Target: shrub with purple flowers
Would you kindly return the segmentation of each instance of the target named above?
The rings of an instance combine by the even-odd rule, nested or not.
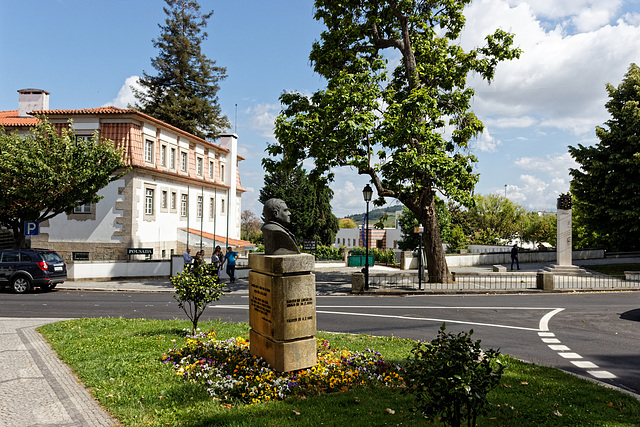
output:
[[[403,369],[400,365],[387,363],[379,353],[369,349],[361,352],[353,352],[331,348],[327,340],[318,340],[318,361],[316,365],[308,369],[285,373],[281,373],[271,369],[265,361],[250,354],[248,341],[242,338],[233,338],[225,340],[216,340],[214,332],[189,338],[184,346],[171,349],[162,357],[163,363],[172,363],[177,374],[186,380],[201,383],[213,397],[225,400],[254,403],[285,398],[289,396],[297,396],[327,392],[346,391],[355,387],[376,385],[391,387],[404,386]]]

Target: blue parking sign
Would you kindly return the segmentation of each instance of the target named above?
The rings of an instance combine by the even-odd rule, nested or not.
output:
[[[38,235],[39,233],[39,222],[37,221],[25,221],[24,231],[24,235],[27,236]]]

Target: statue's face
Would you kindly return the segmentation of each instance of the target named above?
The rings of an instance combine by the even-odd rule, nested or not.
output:
[[[286,204],[280,204],[276,217],[276,220],[281,223],[281,224],[286,225],[290,223],[290,217],[291,215],[289,210]]]

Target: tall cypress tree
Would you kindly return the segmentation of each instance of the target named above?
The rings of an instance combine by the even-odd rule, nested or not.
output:
[[[583,234],[588,234],[590,244],[605,247],[611,250],[637,250],[640,246],[640,66],[632,64],[618,88],[610,84],[606,86],[610,99],[605,105],[612,118],[605,123],[606,127],[596,127],[596,135],[600,142],[594,146],[586,147],[580,144],[576,147],[569,147],[569,151],[579,165],[581,169],[571,169],[572,180],[571,187],[574,215],[578,214],[575,223]]]
[[[152,42],[160,52],[156,58],[152,59],[152,65],[157,71],[157,75],[153,76],[143,72],[143,77],[138,80],[143,89],[133,89],[137,101],[136,108],[145,113],[197,136],[212,139],[229,127],[228,118],[223,115],[217,96],[219,88],[218,82],[226,78],[226,68],[215,66],[216,62],[207,58],[202,52],[201,45],[208,35],[203,30],[214,11],[202,14],[197,0],[165,0],[167,6],[163,8],[166,15],[165,25],[159,25],[161,32],[160,36]]]
[[[259,200],[263,204],[271,198],[278,198],[284,200],[291,213],[291,223],[289,228],[296,237],[299,243],[306,239],[315,239],[319,244],[330,245],[333,241],[338,228],[338,220],[332,212],[330,202],[333,196],[333,191],[325,184],[311,180],[301,166],[297,165],[290,172],[276,162],[266,161],[266,172],[264,180],[264,185],[260,192]]]

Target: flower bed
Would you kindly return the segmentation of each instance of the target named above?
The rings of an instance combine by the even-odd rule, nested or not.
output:
[[[215,332],[190,337],[184,346],[171,348],[162,358],[163,363],[173,363],[176,373],[186,380],[201,383],[213,397],[225,400],[254,403],[285,398],[289,396],[298,396],[328,392],[345,391],[358,386],[371,386],[375,385],[395,387],[404,385],[403,368],[399,365],[385,362],[380,354],[370,349],[357,353],[344,350],[332,349],[327,340],[318,340],[318,361],[316,365],[308,369],[285,373],[273,371],[265,361],[250,354],[248,341],[240,337],[223,340],[215,340]]]

